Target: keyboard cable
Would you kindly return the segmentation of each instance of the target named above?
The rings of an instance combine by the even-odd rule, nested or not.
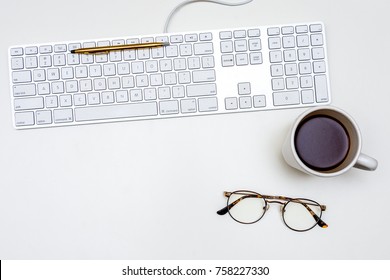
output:
[[[247,0],[235,3],[225,2],[226,1],[212,0],[186,0],[188,1],[184,1],[176,6],[170,13],[167,18],[165,23],[163,32],[166,33],[168,33],[168,28],[171,20],[175,13],[180,9],[186,5],[191,4],[198,2],[207,2],[221,5],[228,6],[239,6],[248,4],[254,0]]]

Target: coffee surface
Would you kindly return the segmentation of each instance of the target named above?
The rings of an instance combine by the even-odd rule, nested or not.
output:
[[[349,146],[349,137],[347,132],[343,125],[333,118],[326,116],[315,116],[303,121],[297,129],[295,136],[295,148],[300,159],[309,167],[313,169],[323,171],[333,169],[342,163],[348,154]]]

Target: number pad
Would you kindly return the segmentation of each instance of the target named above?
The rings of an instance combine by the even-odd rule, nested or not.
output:
[[[305,25],[276,27],[267,28],[270,67],[271,81],[271,87],[273,92],[274,102],[274,106],[287,105],[293,105],[302,103],[307,104],[312,100],[310,93],[316,93],[317,86],[315,77],[327,73],[325,58],[323,29],[321,24],[313,24],[309,26]],[[295,98],[283,98],[293,96]],[[324,88],[319,91],[323,92]]]

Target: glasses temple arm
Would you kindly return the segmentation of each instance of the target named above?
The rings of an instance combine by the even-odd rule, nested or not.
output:
[[[315,220],[316,222],[317,220],[317,225],[321,227],[322,228],[327,228],[328,226],[318,215],[314,213],[314,212],[306,203],[300,202],[308,210]],[[321,210],[325,211],[326,207],[324,205],[320,205],[321,209]]]

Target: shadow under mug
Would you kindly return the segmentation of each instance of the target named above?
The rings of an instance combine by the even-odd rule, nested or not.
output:
[[[291,166],[308,174],[324,177],[328,177],[340,175],[344,173],[353,167],[372,171],[376,169],[378,164],[377,160],[371,157],[361,153],[362,140],[360,131],[355,121],[344,111],[338,108],[331,106],[322,106],[310,109],[299,116],[293,124],[283,145],[282,152],[285,161]],[[324,168],[319,165],[310,165],[310,157],[316,162],[321,162],[323,157],[326,162],[327,153],[336,153],[335,157],[340,159],[335,165]],[[328,146],[337,141],[340,142],[341,147],[333,148]],[[326,131],[332,128],[332,124],[336,130],[335,134],[337,139],[333,139],[332,131]],[[309,161],[305,157],[305,148],[308,155]],[[309,144],[305,143],[307,140]]]

